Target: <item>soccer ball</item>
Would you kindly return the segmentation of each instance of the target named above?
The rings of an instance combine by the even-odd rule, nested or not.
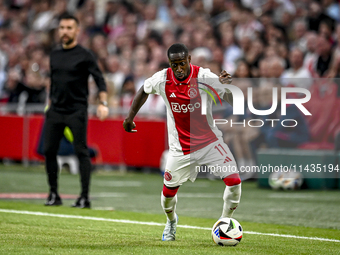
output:
[[[283,187],[283,183],[285,179],[285,176],[283,172],[274,172],[270,174],[268,181],[271,188],[275,190],[281,189]]]
[[[272,173],[269,177],[269,184],[272,188],[276,190],[280,189],[289,190],[295,190],[300,188],[303,182],[303,178],[302,174],[297,172],[290,171],[288,172],[276,172]]]
[[[221,246],[235,246],[241,241],[243,233],[242,227],[238,221],[232,218],[220,218],[214,225],[212,229],[212,235],[213,241],[217,244]]]
[[[286,177],[284,180],[282,184],[282,188],[285,190],[296,190],[300,188],[303,182],[303,177],[301,173],[295,172],[288,172],[286,173]]]

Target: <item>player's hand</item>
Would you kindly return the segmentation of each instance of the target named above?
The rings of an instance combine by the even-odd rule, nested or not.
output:
[[[136,126],[136,124],[132,121],[134,120],[125,119],[123,123],[123,127],[125,130],[125,131],[133,133],[137,132],[137,130],[133,130]]]
[[[224,70],[220,73],[219,80],[222,84],[230,84],[232,82],[232,78],[231,74],[230,74]]]
[[[98,104],[97,111],[97,116],[101,121],[105,120],[108,116],[109,111],[108,107],[100,104],[99,106]]]

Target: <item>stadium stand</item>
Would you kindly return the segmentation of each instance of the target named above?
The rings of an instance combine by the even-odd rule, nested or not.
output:
[[[165,124],[165,107],[156,99],[149,102],[155,102],[157,109],[150,103],[141,109],[141,120],[146,127],[154,120],[161,130],[157,136],[162,141],[161,145],[151,144],[157,156],[154,160],[143,160],[142,144],[150,142],[150,136],[145,134],[138,143],[137,159],[130,155],[122,140],[130,138],[118,138],[124,135],[119,131],[121,120],[125,115],[135,93],[149,76],[159,70],[167,67],[166,49],[175,42],[185,43],[192,54],[192,63],[208,68],[219,74],[222,68],[239,78],[256,79],[260,82],[251,82],[254,95],[254,102],[259,109],[269,102],[266,94],[262,92],[276,86],[289,86],[289,81],[282,80],[287,76],[302,79],[301,73],[316,79],[310,89],[313,98],[305,105],[313,115],[306,118],[311,140],[298,146],[297,153],[307,150],[332,150],[340,148],[340,108],[338,82],[340,75],[340,21],[338,1],[290,0],[281,1],[211,0],[95,0],[22,0],[0,0],[0,123],[5,123],[5,126],[0,125],[0,136],[6,141],[11,140],[17,142],[9,148],[0,147],[0,158],[24,159],[39,160],[30,146],[38,141],[41,128],[42,115],[49,86],[49,52],[59,43],[56,39],[58,17],[65,11],[75,14],[80,20],[81,28],[79,43],[94,52],[108,85],[110,117],[109,123],[99,123],[94,117],[97,91],[91,79],[89,89],[90,93],[89,100],[90,107],[89,142],[94,144],[98,150],[103,164],[113,164],[124,161],[128,164],[157,166],[166,144],[164,134]],[[91,130],[117,131],[107,140]],[[109,144],[123,145],[126,156],[115,148],[111,150],[112,155],[108,155]],[[237,141],[230,138],[238,129],[227,129],[226,134],[229,138],[231,149]],[[309,80],[302,83],[295,82],[293,86],[309,88]],[[250,144],[252,137],[249,132],[244,132],[243,140]],[[289,55],[297,47],[302,54],[296,54],[294,59]],[[265,148],[269,146],[265,142],[260,146]],[[251,153],[254,160],[257,153]]]

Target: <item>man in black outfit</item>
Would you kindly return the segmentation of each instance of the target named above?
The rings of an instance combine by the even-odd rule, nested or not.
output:
[[[46,114],[44,144],[44,151],[46,162],[46,168],[50,189],[50,193],[45,204],[48,206],[61,205],[62,201],[58,193],[58,166],[56,158],[60,140],[62,139],[65,127],[67,126],[71,129],[73,136],[73,143],[76,154],[79,160],[79,164],[82,190],[80,196],[72,206],[80,208],[90,208],[89,193],[89,189],[91,169],[91,164],[86,139],[87,130],[88,82],[89,75],[92,75],[99,90],[99,96],[100,104],[97,109],[97,115],[100,120],[104,120],[108,115],[106,85],[97,64],[94,56],[86,49],[77,44],[77,37],[79,33],[79,23],[76,17],[68,14],[63,14],[60,18],[58,31],[62,46],[52,51],[50,56],[51,78],[51,84],[49,100],[49,108]]]

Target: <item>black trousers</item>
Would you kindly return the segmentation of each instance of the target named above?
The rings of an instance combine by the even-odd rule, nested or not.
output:
[[[74,138],[73,142],[75,153],[79,160],[79,167],[81,186],[82,188],[80,196],[88,198],[91,172],[91,163],[87,146],[87,123],[88,119],[87,114],[87,110],[78,110],[72,113],[66,114],[57,112],[50,108],[46,113],[44,141],[44,151],[47,175],[48,177],[48,183],[50,187],[50,192],[58,192],[58,173],[57,154],[60,142],[63,136],[64,129],[67,125],[71,129]]]

